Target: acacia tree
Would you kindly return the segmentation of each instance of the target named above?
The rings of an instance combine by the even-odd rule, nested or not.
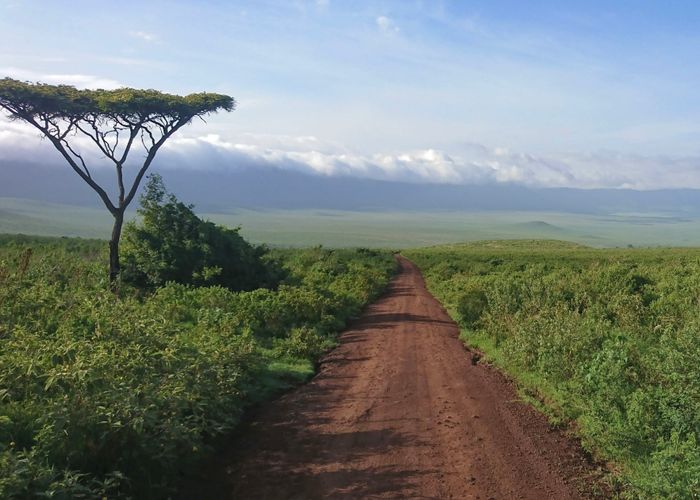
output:
[[[123,88],[115,90],[79,90],[72,86],[24,82],[8,78],[0,79],[0,107],[9,113],[10,119],[21,120],[34,126],[58,151],[71,167],[99,196],[114,218],[114,223],[109,246],[110,251],[109,270],[110,281],[114,283],[120,271],[119,246],[125,211],[133,199],[144,176],[161,146],[177,131],[196,117],[201,117],[220,110],[231,111],[235,108],[235,101],[231,96],[209,93],[198,93],[182,96],[163,93],[158,91]],[[91,144],[99,154],[113,163],[116,171],[117,197],[114,201],[105,189],[96,182],[88,165],[88,157],[79,145]],[[141,146],[146,154],[135,164],[135,175],[130,185],[125,180],[124,171],[128,157],[134,145]]]

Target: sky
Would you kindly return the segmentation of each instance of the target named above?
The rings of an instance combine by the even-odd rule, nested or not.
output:
[[[226,93],[237,98],[237,110],[191,124],[169,143],[159,161],[178,168],[224,168],[245,162],[326,175],[345,175],[414,182],[475,183],[514,183],[537,187],[624,188],[642,189],[700,187],[700,3],[694,1],[602,0],[576,1],[343,1],[337,0],[175,1],[65,2],[0,0],[0,76],[89,88],[139,87],[183,94],[202,91]],[[57,155],[28,128],[2,120],[0,124],[0,160],[36,158],[59,162]]]

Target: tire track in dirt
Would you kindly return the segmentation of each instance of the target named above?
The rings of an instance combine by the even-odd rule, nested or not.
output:
[[[340,336],[340,345],[323,359],[319,373],[311,382],[265,406],[199,477],[186,483],[180,493],[181,498],[292,499],[336,498],[477,498],[568,499],[589,496],[593,485],[585,479],[594,475],[579,446],[559,431],[551,429],[544,417],[519,399],[512,384],[492,367],[471,363],[471,357],[458,338],[459,328],[427,290],[419,270],[408,260],[399,256],[400,270],[383,297],[372,305]]]

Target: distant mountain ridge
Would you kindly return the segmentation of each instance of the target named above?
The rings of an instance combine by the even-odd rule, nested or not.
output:
[[[259,167],[196,169],[153,169],[163,174],[167,187],[185,202],[194,203],[201,211],[225,213],[236,208],[303,209],[307,208],[362,211],[385,210],[529,211],[552,211],[587,214],[640,213],[699,215],[700,211],[700,189],[679,189],[640,191],[621,189],[531,188],[512,184],[463,185],[392,182],[351,177],[311,175],[267,166]],[[0,197],[22,198],[84,206],[101,206],[97,195],[67,167],[30,163],[0,161]],[[107,169],[92,172],[105,185],[114,187],[113,171]]]

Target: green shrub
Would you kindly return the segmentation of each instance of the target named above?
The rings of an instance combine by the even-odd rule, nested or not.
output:
[[[293,357],[311,359],[316,359],[333,345],[333,342],[327,337],[323,335],[315,328],[305,326],[293,328],[290,332],[288,336],[275,344],[275,353],[280,357]]]
[[[279,277],[279,270],[270,259],[266,259],[267,249],[261,246],[252,246],[241,237],[238,229],[229,229],[198,218],[192,210],[193,206],[179,202],[173,194],[168,194],[159,175],[152,174],[146,184],[139,209],[140,223],[127,223],[124,233],[122,280],[139,286],[153,288],[171,281],[184,284],[203,285],[220,285],[235,290],[248,290],[260,287],[274,286]]]
[[[459,296],[456,306],[456,311],[459,316],[462,325],[467,328],[473,328],[481,318],[488,306],[488,300],[486,294],[481,290],[469,290]]]
[[[235,427],[246,404],[282,385],[279,380],[289,378],[278,366],[312,364],[346,321],[386,286],[395,264],[389,254],[368,255],[353,251],[307,250],[274,250],[269,254],[283,266],[287,277],[277,290],[234,291],[221,286],[198,287],[170,282],[148,293],[124,287],[116,298],[104,274],[105,244],[58,239],[14,243],[0,241],[0,486],[0,498],[76,498],[131,497],[150,498],[166,496],[179,473],[206,455],[214,439]],[[27,248],[34,249],[28,260]]]

